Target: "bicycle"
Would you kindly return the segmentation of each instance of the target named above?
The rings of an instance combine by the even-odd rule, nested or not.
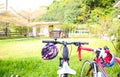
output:
[[[116,57],[112,54],[107,46],[105,46],[103,50],[103,48],[94,49],[92,48],[82,47],[82,45],[78,42],[77,41],[76,46],[78,46],[78,57],[81,62],[82,59],[81,54],[81,50],[84,50],[96,53],[96,55],[94,59],[92,60],[94,61],[87,60],[83,63],[82,68],[80,73],[80,77],[108,77],[108,76],[104,68],[105,67],[109,67],[113,66],[116,61],[120,66],[120,58]],[[118,77],[120,77],[120,73],[119,72]]]
[[[58,76],[61,77],[68,77],[69,73],[71,75],[75,75],[76,73],[76,71],[70,68],[69,65],[69,59],[70,61],[69,56],[69,51],[67,45],[73,45],[71,44],[75,45],[78,43],[76,42],[71,42],[61,41],[63,42],[57,41],[57,39],[53,40],[55,41],[46,40],[41,42],[46,43],[48,43],[44,46],[46,47],[43,47],[42,52],[42,57],[44,60],[48,60],[52,59],[56,57],[58,53],[57,51],[58,51],[57,47],[54,45],[59,44],[63,45],[63,47],[62,58],[61,56],[59,60],[60,60],[59,68],[60,67],[57,72]],[[78,42],[83,45],[85,44],[89,44],[86,42]]]
[[[108,74],[107,76],[105,69],[104,71],[104,67],[109,67],[113,66],[116,61],[120,66],[120,58],[116,57],[111,53],[110,52],[109,48],[106,45],[103,50],[102,48],[94,49],[90,48],[82,47],[82,45],[87,44],[89,43],[87,42],[68,42],[70,43],[63,41],[64,42],[60,42],[55,40],[53,41],[43,41],[43,43],[47,43],[48,47],[48,48],[52,48],[49,45],[51,43],[52,43],[51,46],[54,46],[52,47],[56,50],[54,51],[57,51],[57,49],[58,48],[54,47],[57,43],[58,44],[62,44],[63,46],[63,53],[61,58],[60,59],[60,64],[59,66],[61,67],[57,72],[59,76],[60,77],[68,77],[68,74],[72,74],[75,75],[76,73],[76,71],[75,71],[69,67],[68,62],[69,61],[68,50],[67,45],[74,44],[72,45],[78,46],[78,59],[81,61],[82,60],[81,55],[81,50],[85,50],[90,51],[96,53],[96,55],[93,61],[91,61],[87,60],[83,63],[81,72],[80,73],[80,77],[108,77]],[[50,54],[46,53],[49,55],[45,56],[47,55],[43,55],[43,58],[43,59],[47,60],[52,59],[57,56],[58,52],[55,53],[54,56]],[[88,63],[87,71],[85,73],[84,69],[85,71],[85,65],[86,67]],[[105,58],[105,53],[108,56],[106,57]],[[44,58],[45,57],[49,57],[50,58],[46,58],[48,59]],[[117,75],[120,76],[120,74]],[[51,55],[52,57],[50,57]]]

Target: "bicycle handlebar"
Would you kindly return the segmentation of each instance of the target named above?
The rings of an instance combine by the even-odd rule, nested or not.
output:
[[[103,48],[96,48],[96,49],[84,47],[80,46],[79,48],[78,46],[78,58],[81,62],[82,59],[81,54],[81,50],[84,50],[96,53],[96,57],[99,58],[101,57],[102,59],[102,55],[103,56],[108,53],[110,53],[110,51],[108,47],[106,46]]]
[[[69,42],[61,41],[63,42],[57,41],[41,41],[44,43],[50,43],[57,44],[61,44],[66,45],[73,44],[73,42]]]
[[[83,45],[87,44],[86,45],[90,44],[87,42],[73,42],[75,46],[79,46]]]
[[[86,42],[70,42],[62,41],[62,42],[54,40],[53,41],[47,40],[45,40],[41,42],[46,43],[60,44],[64,45],[64,46],[73,44],[74,45],[78,47],[78,51],[77,49],[78,53],[78,58],[81,62],[82,59],[81,50],[84,50],[96,53],[96,57],[99,58],[103,55],[109,52],[110,52],[108,47],[106,45],[103,49],[101,48],[94,49],[92,48],[82,47],[82,45],[88,45],[90,43]],[[104,53],[104,51],[105,51],[105,52]]]
[[[62,41],[62,42],[54,40],[55,41],[45,40],[41,42],[45,43],[49,43],[58,44],[67,45],[74,44],[72,45],[78,46],[78,59],[81,60],[81,49],[84,50],[92,51],[91,47],[90,49],[86,48],[84,48],[80,45],[88,45],[90,43],[86,42],[70,42]]]
[[[52,43],[57,44],[59,42],[55,41],[49,41],[45,40],[41,42],[46,43]]]
[[[78,46],[85,45],[86,43],[86,45],[90,43],[86,42],[67,42],[63,41],[61,42],[57,41],[53,41],[45,40],[41,42],[45,43],[49,43],[60,44],[65,44],[63,45],[67,44],[66,45],[72,44],[76,46]]]

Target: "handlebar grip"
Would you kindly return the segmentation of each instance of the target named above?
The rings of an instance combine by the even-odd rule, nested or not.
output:
[[[86,42],[81,42],[81,44],[83,44],[84,46],[84,44],[88,45],[90,43]]]
[[[44,43],[48,43],[59,44],[63,44],[61,42],[55,41],[45,40],[41,42]]]
[[[55,41],[48,41],[44,40],[46,41],[42,41],[42,43],[55,43]]]
[[[83,45],[87,44],[86,45],[90,44],[87,42],[74,42],[73,44],[77,46]]]

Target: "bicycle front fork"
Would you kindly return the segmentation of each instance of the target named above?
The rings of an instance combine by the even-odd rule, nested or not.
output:
[[[63,66],[64,59],[61,57],[59,59],[60,63],[59,61],[59,68],[60,70]],[[67,74],[62,74],[64,75],[59,75],[59,77],[67,77],[69,75]],[[69,59],[68,58],[68,60],[69,60]]]
[[[64,59],[61,57],[59,59],[60,63],[59,61],[59,68],[62,68],[63,66]],[[68,64],[69,58],[65,61],[67,61]]]

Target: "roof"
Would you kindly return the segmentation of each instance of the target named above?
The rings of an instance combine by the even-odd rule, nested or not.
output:
[[[33,22],[30,24],[34,26],[35,25],[58,25],[62,23],[58,22]]]

